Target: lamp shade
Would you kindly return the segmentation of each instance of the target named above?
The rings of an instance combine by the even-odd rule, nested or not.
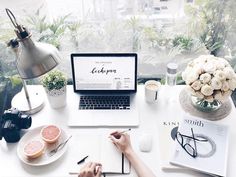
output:
[[[15,28],[15,32],[17,36],[17,39],[12,39],[8,44],[14,51],[16,55],[16,65],[20,76],[23,80],[23,85],[24,91],[19,93],[15,95],[11,102],[12,106],[17,108],[21,111],[26,112],[30,114],[36,113],[42,109],[44,104],[43,102],[43,98],[38,91],[33,89],[31,92],[28,92],[25,80],[23,79],[32,79],[40,76],[48,72],[58,65],[58,61],[60,57],[58,50],[53,46],[49,44],[37,42],[33,42],[31,39],[31,33],[23,26],[18,24],[16,19],[13,13],[8,9],[5,10],[12,23]]]
[[[33,42],[30,38],[26,38],[20,41],[20,46],[17,53],[17,68],[20,75],[22,79],[30,79],[38,77],[46,73],[58,65],[58,60],[60,60],[60,56],[58,50],[52,45],[44,43],[37,42]]]

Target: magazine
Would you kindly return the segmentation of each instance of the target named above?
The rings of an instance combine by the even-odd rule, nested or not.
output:
[[[181,123],[180,123],[176,137],[175,144],[173,152],[173,156],[171,158],[170,163],[176,165],[189,168],[209,174],[215,176],[226,176],[227,164],[228,148],[229,134],[229,130],[228,126],[220,124],[213,123],[199,118],[189,116],[185,116]]]
[[[160,158],[160,165],[162,170],[177,169],[181,168],[180,167],[170,164],[170,159],[172,154],[173,148],[175,141],[175,135],[178,129],[179,124],[179,120],[175,119],[164,119],[160,121],[158,127],[158,138],[159,142]]]

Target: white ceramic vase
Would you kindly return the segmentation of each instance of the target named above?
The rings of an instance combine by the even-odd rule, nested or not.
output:
[[[55,109],[64,107],[66,104],[66,86],[62,87],[62,88],[58,90],[56,89],[50,90],[50,91],[45,88],[47,95],[47,97],[51,106],[51,107]]]

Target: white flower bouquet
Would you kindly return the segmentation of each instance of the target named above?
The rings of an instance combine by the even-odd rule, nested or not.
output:
[[[203,55],[188,63],[186,69],[182,73],[182,79],[186,82],[187,88],[190,91],[191,95],[195,96],[200,99],[204,100],[208,102],[212,102],[216,100],[220,102],[223,102],[228,99],[232,92],[236,87],[236,75],[233,69],[230,65],[225,59],[213,56],[214,55]]]

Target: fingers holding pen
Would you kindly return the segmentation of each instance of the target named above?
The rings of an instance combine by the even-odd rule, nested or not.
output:
[[[121,135],[122,134],[118,131],[115,131],[110,134],[111,137],[115,137],[116,139],[120,139]]]
[[[110,135],[115,137],[116,139],[120,139],[122,135],[127,135],[125,132],[131,131],[131,128],[121,131],[115,131],[110,134]]]

